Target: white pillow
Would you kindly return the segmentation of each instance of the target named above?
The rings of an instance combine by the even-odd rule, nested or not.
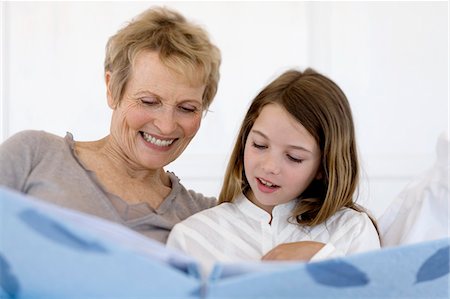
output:
[[[383,215],[378,219],[378,223],[381,236],[381,243],[382,247],[409,244],[449,237],[449,176],[449,141],[448,132],[445,132],[439,137],[436,148],[437,154],[437,158],[435,163],[432,168],[422,175],[411,182],[398,196],[387,209]]]

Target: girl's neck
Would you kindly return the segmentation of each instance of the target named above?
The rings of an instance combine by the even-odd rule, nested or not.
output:
[[[254,197],[254,193],[250,190],[247,191],[245,195],[253,204],[264,210],[269,214],[272,216],[272,213],[274,206],[270,205],[264,205],[257,201],[255,195]]]

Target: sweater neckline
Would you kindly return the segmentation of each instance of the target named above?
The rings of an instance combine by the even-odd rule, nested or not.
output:
[[[163,214],[170,208],[173,201],[181,190],[181,186],[179,178],[172,172],[166,171],[170,178],[172,187],[170,192],[168,195],[159,206],[158,208],[154,209],[147,203],[145,202],[130,204],[115,194],[108,192],[100,182],[95,172],[89,170],[79,158],[75,151],[75,141],[72,133],[66,132],[64,139],[69,148],[72,155],[75,160],[97,186],[106,196],[119,217],[125,221],[129,220],[133,220],[155,214]]]

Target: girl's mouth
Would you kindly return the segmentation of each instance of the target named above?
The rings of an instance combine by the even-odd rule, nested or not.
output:
[[[269,193],[273,192],[279,188],[281,187],[279,186],[261,178],[256,178],[256,179],[258,183],[258,187],[260,190],[261,191],[265,193]]]

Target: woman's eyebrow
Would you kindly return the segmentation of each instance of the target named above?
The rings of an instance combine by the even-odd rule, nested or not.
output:
[[[165,99],[165,98],[154,92],[146,90],[139,90],[132,96],[135,97],[152,96],[160,100],[164,101]],[[202,105],[202,99],[186,98],[187,99],[182,99],[181,102],[186,102],[197,103],[201,105]]]
[[[146,90],[140,90],[136,92],[133,96],[137,97],[142,96],[154,96],[158,98],[162,98],[159,95],[153,92]]]

